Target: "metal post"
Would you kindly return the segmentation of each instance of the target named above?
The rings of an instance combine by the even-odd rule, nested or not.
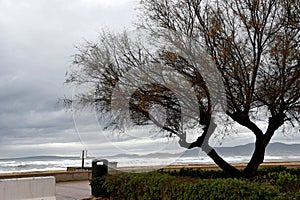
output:
[[[82,150],[82,170],[84,167],[84,162],[85,154],[84,156],[85,152],[86,151]]]

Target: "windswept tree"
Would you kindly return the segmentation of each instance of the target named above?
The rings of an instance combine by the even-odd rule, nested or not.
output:
[[[299,132],[300,92],[300,74],[299,70],[300,46],[300,2],[296,0],[283,1],[279,0],[235,0],[231,1],[219,0],[212,1],[196,0],[142,0],[140,5],[141,21],[138,27],[150,38],[131,41],[126,33],[122,35],[102,34],[99,43],[88,43],[75,55],[74,66],[69,72],[67,82],[76,85],[91,83],[90,90],[76,96],[68,102],[79,102],[82,106],[91,105],[96,107],[98,112],[106,117],[107,127],[122,129],[137,125],[141,126],[151,123],[170,135],[178,137],[179,144],[188,149],[199,147],[222,169],[234,176],[253,177],[259,166],[264,160],[265,150],[271,139],[281,126],[289,123]],[[235,123],[247,128],[255,136],[255,149],[249,163],[242,173],[223,159],[209,143],[212,135],[220,126],[224,126],[221,119],[227,116]],[[264,120],[268,125],[265,131],[257,124],[258,120]],[[186,138],[191,132],[200,136],[194,141],[190,141]]]

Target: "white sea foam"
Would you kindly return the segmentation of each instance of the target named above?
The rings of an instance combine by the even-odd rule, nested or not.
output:
[[[0,173],[17,172],[35,171],[58,170],[64,170],[68,167],[81,167],[81,158],[75,158],[69,159],[65,159],[47,159],[33,160],[27,159],[5,160],[0,160]],[[133,157],[113,157],[109,158],[109,162],[118,162],[117,167],[142,166],[163,166],[173,164],[181,164],[185,165],[190,164],[211,164],[214,162],[208,156],[204,157],[171,157],[157,158],[139,157],[141,156]],[[296,155],[286,156],[267,156],[265,157],[265,161],[300,161],[300,156]],[[250,161],[250,156],[232,156],[230,157],[224,157],[225,160],[231,163],[241,163]],[[91,167],[93,159],[89,158],[85,160],[85,167]]]

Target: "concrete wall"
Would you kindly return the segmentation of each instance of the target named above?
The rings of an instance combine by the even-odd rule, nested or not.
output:
[[[6,179],[1,179],[0,182],[0,199],[3,200],[20,200],[31,199],[42,200],[40,199],[47,200],[55,200],[55,177],[37,177],[33,178],[28,178]]]
[[[75,172],[70,172],[58,173],[54,174],[55,178],[56,178],[56,182],[73,181],[79,181],[86,180],[90,180],[92,176],[92,172],[90,171],[73,171]]]
[[[84,170],[80,171],[62,171],[42,172],[34,172],[20,173],[4,174],[0,174],[0,180],[2,179],[21,178],[40,177],[50,176],[54,176],[56,180],[56,182],[75,181],[90,180],[92,175],[92,171],[90,170]]]

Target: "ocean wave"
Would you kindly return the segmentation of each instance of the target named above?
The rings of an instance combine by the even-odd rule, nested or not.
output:
[[[0,161],[0,173],[15,172],[39,171],[56,170],[64,170],[68,167],[81,167],[81,159],[74,159],[42,160],[18,160],[9,160],[11,161],[4,160]],[[112,157],[108,160],[111,162],[118,162],[117,167],[147,166],[164,166],[172,164],[210,164],[214,163],[212,159],[207,156],[174,157],[153,158],[143,157],[137,156],[139,157]],[[300,156],[296,155],[284,156],[272,156],[268,155],[265,157],[265,161],[276,161],[281,162],[296,161],[300,161]],[[250,156],[229,156],[223,158],[230,163],[245,163],[250,160]],[[85,160],[85,167],[91,167],[92,163],[92,158],[90,158]]]

